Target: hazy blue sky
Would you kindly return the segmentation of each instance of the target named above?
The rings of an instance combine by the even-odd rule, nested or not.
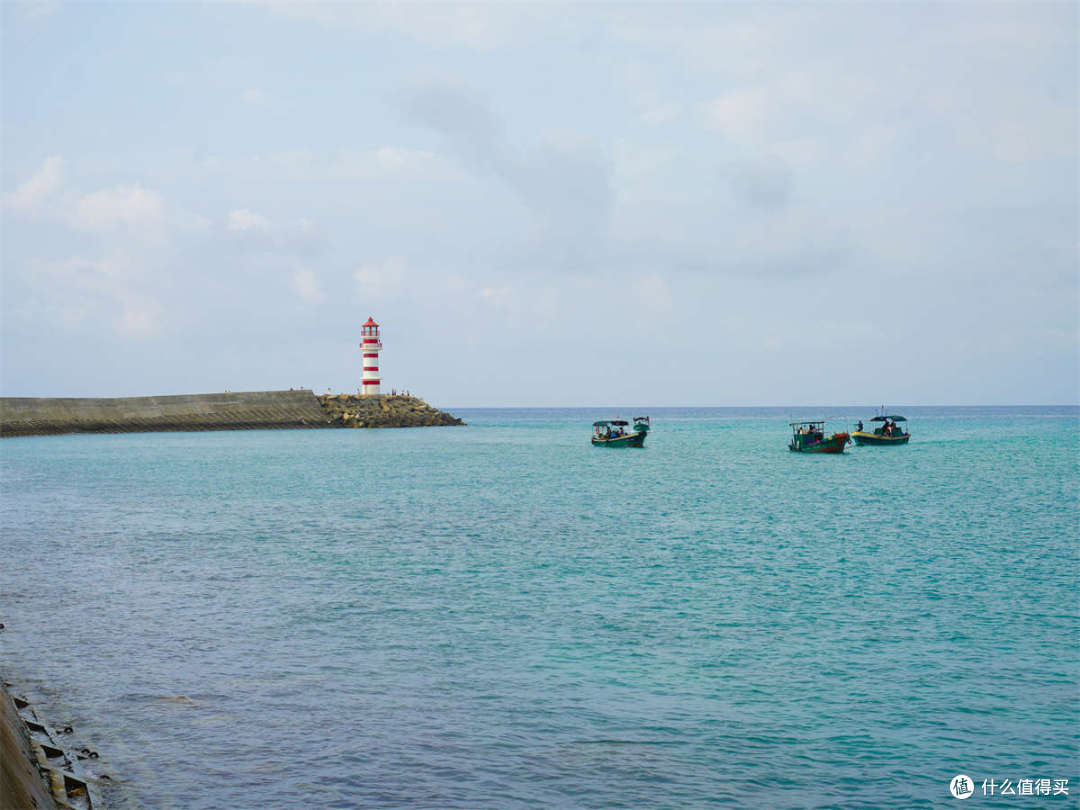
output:
[[[360,324],[371,314],[384,326],[383,386],[409,388],[439,405],[629,405],[1077,403],[1078,399],[1078,187],[1078,16],[1076,3],[528,4],[2,3],[2,393],[9,395],[130,395],[303,387],[355,391],[361,379]]]

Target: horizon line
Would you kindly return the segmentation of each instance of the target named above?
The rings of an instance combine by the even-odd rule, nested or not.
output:
[[[491,409],[543,410],[564,408],[585,409],[610,409],[614,407],[655,408],[801,408],[805,409],[818,408],[863,408],[870,407],[876,409],[881,406],[869,406],[861,404],[801,405],[776,405],[762,404],[718,405],[714,404],[704,405],[643,405],[628,406],[596,405],[447,405],[443,407],[471,410]],[[968,407],[991,408],[1015,408],[1019,407],[1040,408],[1080,408],[1080,403],[982,403],[914,404],[906,403],[895,406],[896,409],[905,408],[951,408]]]
[[[857,403],[837,404],[761,404],[712,404],[627,405],[563,404],[529,405],[501,404],[470,405],[456,404],[444,405],[440,407],[471,410],[494,409],[537,410],[562,409],[615,409],[628,407],[641,409],[652,408],[777,408],[800,409],[845,408],[878,408],[883,406]],[[0,393],[0,398],[70,399],[107,399],[144,398],[217,394],[230,394],[283,391],[310,391],[317,396],[326,395],[309,388],[292,388],[288,389],[266,389],[209,391],[177,394],[172,393],[107,395],[69,394],[12,394]],[[1069,403],[933,403],[926,404],[902,403],[887,407],[891,409],[910,408],[955,408],[968,407],[991,408],[1080,408],[1080,401]],[[424,397],[410,391],[409,395],[427,401]],[[336,394],[352,394],[349,392],[332,392]]]

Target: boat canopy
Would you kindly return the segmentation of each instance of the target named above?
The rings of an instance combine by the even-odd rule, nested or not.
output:
[[[883,422],[889,420],[891,420],[895,422],[908,421],[905,417],[898,415],[888,415],[884,416],[877,416],[873,417],[870,421],[875,422]]]
[[[608,425],[621,426],[626,426],[629,424],[627,421],[619,419],[621,420],[603,420],[594,422],[592,426],[597,427]]]
[[[820,420],[810,420],[796,421],[788,424],[793,427],[801,425],[825,425],[826,420],[822,419]]]

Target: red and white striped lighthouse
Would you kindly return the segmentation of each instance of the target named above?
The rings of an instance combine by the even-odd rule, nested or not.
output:
[[[362,396],[380,395],[380,383],[378,357],[382,347],[379,335],[379,325],[370,317],[362,326],[362,341],[360,345],[363,353],[363,365]]]

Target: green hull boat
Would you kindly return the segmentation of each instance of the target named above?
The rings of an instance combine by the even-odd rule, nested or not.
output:
[[[870,445],[900,445],[908,443],[911,435],[906,433],[902,435],[894,436],[888,436],[862,431],[856,431],[852,433],[852,437],[857,446]]]
[[[608,438],[602,438],[595,436],[591,440],[593,445],[612,447],[642,447],[645,439],[645,433],[632,433],[621,436],[616,436]]]
[[[853,439],[858,446],[869,445],[883,446],[907,444],[910,438],[910,433],[899,423],[906,423],[907,419],[903,416],[895,414],[885,414],[883,405],[882,413],[872,418],[870,422],[880,422],[882,425],[871,430],[865,430],[861,419],[856,425],[852,435]]]
[[[590,442],[595,446],[616,447],[642,447],[646,436],[651,428],[649,417],[635,417],[632,431],[626,431],[629,424],[626,420],[619,419],[598,421],[594,423],[594,433]]]
[[[849,440],[849,434],[845,432],[836,433],[829,436],[825,436],[825,420],[807,420],[789,423],[793,433],[789,448],[791,452],[837,454],[842,454]]]

